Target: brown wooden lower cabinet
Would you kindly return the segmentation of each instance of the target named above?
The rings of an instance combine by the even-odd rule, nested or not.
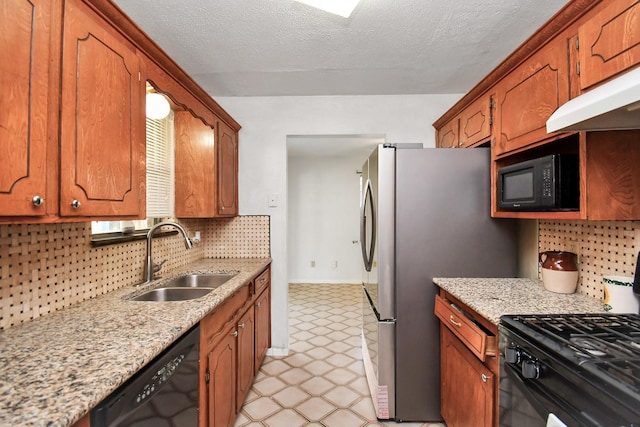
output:
[[[237,358],[238,362],[237,371],[237,388],[236,411],[239,411],[252,385],[254,377],[254,339],[255,335],[254,328],[254,306],[252,305],[240,319],[237,325],[238,337],[238,351]]]
[[[499,353],[497,349],[497,327],[465,304],[442,289],[435,302],[435,314],[440,320],[441,370],[441,414],[448,427],[492,427],[498,425],[498,415]]]
[[[271,323],[270,308],[270,287],[267,287],[256,299],[254,306],[255,314],[255,350],[254,375],[257,375],[259,369],[263,361],[267,351],[271,344],[271,340],[270,327]]]
[[[232,426],[236,417],[236,366],[237,344],[237,332],[234,327],[226,329],[222,339],[207,355],[205,360],[201,358],[201,364],[204,360],[206,364],[206,372],[205,377],[207,401],[206,426]]]
[[[446,327],[441,324],[441,413],[448,427],[493,427],[495,417],[495,379],[493,373],[479,361],[463,343]]]
[[[200,365],[199,427],[232,427],[239,411],[251,387],[256,374],[270,344],[270,285],[268,266],[255,280],[239,289],[222,304],[201,320]],[[255,293],[255,289],[261,289],[260,295]],[[264,280],[266,272],[268,280]]]

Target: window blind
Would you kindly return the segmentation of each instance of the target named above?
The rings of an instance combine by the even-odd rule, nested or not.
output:
[[[146,119],[147,147],[147,187],[146,191],[147,197],[147,218],[162,218],[174,216],[174,149],[175,144],[173,118],[173,111],[165,119]]]

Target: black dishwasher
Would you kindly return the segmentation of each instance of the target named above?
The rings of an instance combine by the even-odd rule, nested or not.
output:
[[[94,408],[91,413],[91,427],[196,427],[198,423],[199,326],[196,325]]]

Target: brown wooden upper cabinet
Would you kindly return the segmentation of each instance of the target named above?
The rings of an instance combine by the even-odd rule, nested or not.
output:
[[[44,215],[46,211],[47,111],[49,100],[49,73],[51,13],[52,3],[48,0],[8,0],[0,10],[0,20],[5,37],[0,37],[0,117],[0,144],[3,148],[2,159],[0,163],[0,195],[1,215],[30,216]]]
[[[46,214],[46,202],[47,119],[49,100],[49,87],[50,35],[52,3],[48,0],[9,0],[4,2],[0,12],[0,19],[4,36],[0,38],[0,128],[0,144],[3,148],[0,164],[0,215],[7,216],[38,216]]]
[[[233,216],[238,215],[238,140],[236,132],[220,120],[218,123],[217,160],[217,216]]]
[[[457,116],[452,119],[437,130],[437,139],[436,146],[439,148],[473,147],[486,142],[491,138],[492,131],[494,104],[494,95],[486,95],[479,98],[467,107]]]
[[[579,28],[579,53],[580,85],[582,89],[586,89],[640,63],[640,0],[617,0],[615,1],[604,1],[591,11],[588,18]]]
[[[175,193],[176,201],[175,206],[176,216],[180,218],[203,218],[225,216],[234,216],[238,214],[238,194],[237,190],[238,172],[238,146],[236,133],[222,121],[217,121],[217,131],[186,110],[175,113],[176,154]]]
[[[66,0],[64,15],[60,159],[61,163],[60,190],[60,214],[66,216],[129,216],[144,217],[146,196],[145,189],[145,150],[143,98],[145,93],[145,84],[140,75],[140,63],[135,47],[79,0]]]
[[[492,143],[492,217],[561,219],[616,220],[640,220],[640,178],[632,165],[640,162],[639,130],[590,132],[546,132],[546,121],[560,106],[615,76],[640,65],[640,0],[572,0],[435,122],[438,147],[452,146],[473,147],[486,139],[487,132],[480,124],[487,112],[480,112],[476,104],[484,109],[481,99],[494,97],[489,109],[489,137]],[[560,153],[576,154],[579,158],[580,209],[571,211],[517,212],[498,209],[497,171],[500,167],[542,156]]]
[[[494,104],[494,95],[486,95],[479,98],[468,107],[464,109],[460,115],[459,146],[465,148],[475,146],[491,139],[492,131]]]
[[[439,148],[457,148],[459,141],[459,117],[455,117],[441,127],[437,129],[436,134],[436,146]]]
[[[175,212],[177,217],[185,218],[194,217],[212,217],[216,215],[215,202],[215,193],[216,189],[215,176],[215,143],[214,138],[215,130],[187,111],[180,111],[175,113],[174,119],[176,144],[175,151]]]
[[[496,117],[497,131],[494,152],[495,156],[499,156],[543,140],[550,137],[546,130],[546,121],[556,109],[569,100],[569,72],[567,42],[562,39],[557,39],[550,42],[496,85],[497,112]]]
[[[196,216],[237,215],[238,130],[241,126],[109,0],[4,0],[0,9],[0,20],[4,37],[0,38],[0,144],[4,149],[0,162],[0,223],[86,221],[93,218],[122,219],[144,218],[146,214],[146,150],[144,101],[146,80],[152,80],[183,110],[192,111],[221,143],[208,158],[197,158],[201,165],[209,166],[210,211]],[[213,129],[219,122],[221,130],[216,135]]]

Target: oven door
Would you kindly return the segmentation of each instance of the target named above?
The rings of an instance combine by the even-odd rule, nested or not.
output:
[[[550,427],[577,426],[581,425],[578,421],[571,417],[560,401],[553,396],[549,396],[535,381],[527,380],[521,377],[520,368],[516,365],[509,365],[501,357],[500,398],[499,426],[504,427]]]

